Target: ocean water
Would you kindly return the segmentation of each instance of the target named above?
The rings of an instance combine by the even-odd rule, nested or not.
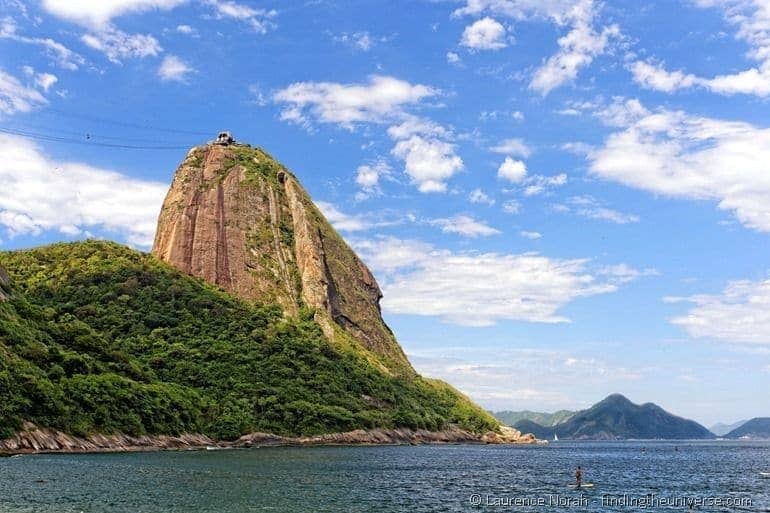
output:
[[[582,511],[688,511],[690,503],[695,511],[770,511],[770,481],[759,474],[770,470],[770,442],[560,442],[542,446],[485,446],[477,445],[275,448],[212,451],[76,455],[39,455],[0,459],[0,512],[59,513],[82,512],[104,513],[369,512],[451,512],[482,511],[553,512]],[[595,483],[594,488],[580,491],[569,487],[576,465],[584,467],[585,481]]]

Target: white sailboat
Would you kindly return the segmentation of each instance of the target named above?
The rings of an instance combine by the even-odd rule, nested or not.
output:
[[[554,442],[558,441],[558,437],[555,433],[554,435],[554,437],[553,441],[556,441]]]

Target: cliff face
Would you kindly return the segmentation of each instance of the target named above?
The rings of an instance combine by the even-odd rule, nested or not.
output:
[[[0,302],[7,300],[10,296],[10,280],[8,275],[4,268],[0,267]]]
[[[381,317],[379,304],[381,291],[370,271],[330,225],[292,174],[262,150],[235,144],[200,146],[192,149],[177,170],[160,214],[153,250],[154,255],[185,272],[202,278],[246,299],[264,303],[278,302],[290,316],[296,314],[303,305],[314,309],[316,318],[328,338],[352,338],[391,371],[414,373],[405,355]]]

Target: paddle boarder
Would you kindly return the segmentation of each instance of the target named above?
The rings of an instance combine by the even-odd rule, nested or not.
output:
[[[582,475],[583,475],[582,471],[581,466],[578,466],[575,472],[576,486],[577,489],[580,489],[582,485]]]

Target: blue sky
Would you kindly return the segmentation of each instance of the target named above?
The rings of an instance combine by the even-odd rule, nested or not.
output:
[[[374,271],[384,291],[383,313],[420,372],[448,380],[487,408],[548,410],[585,407],[614,391],[640,402],[651,401],[707,424],[770,414],[770,397],[756,394],[770,385],[770,129],[770,5],[764,0],[691,0],[650,2],[643,6],[585,0],[527,0],[246,2],[194,0],[0,1],[0,250],[93,236],[111,238],[147,251],[163,196],[186,149],[227,128],[240,140],[264,147],[296,173],[327,216]]]

